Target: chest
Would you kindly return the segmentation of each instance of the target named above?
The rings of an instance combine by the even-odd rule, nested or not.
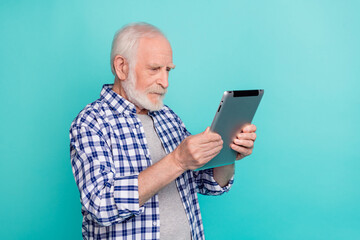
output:
[[[134,115],[128,116],[120,116],[109,121],[110,125],[110,130],[109,139],[113,157],[114,165],[116,169],[116,175],[125,175],[137,173],[142,171],[153,164],[149,148],[149,143],[146,137],[143,125],[139,118]],[[184,137],[181,130],[181,127],[175,119],[167,116],[153,116],[154,128],[166,153],[167,154],[171,152],[180,144]]]

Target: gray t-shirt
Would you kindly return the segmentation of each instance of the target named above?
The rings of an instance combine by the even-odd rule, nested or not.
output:
[[[175,181],[173,181],[158,192],[159,201],[160,221],[160,239],[163,240],[190,240],[191,238],[190,228],[183,204],[180,197]],[[152,162],[153,164],[165,157],[166,153],[158,136],[155,130],[153,121],[151,117],[147,115],[142,114],[138,114],[138,116],[141,121],[144,128],[145,134],[151,157]]]

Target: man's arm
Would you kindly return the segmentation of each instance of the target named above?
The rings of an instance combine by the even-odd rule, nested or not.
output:
[[[103,226],[108,226],[125,220],[132,216],[141,214],[144,209],[139,207],[138,200],[138,176],[135,174],[130,174],[123,176],[118,176],[116,173],[111,150],[100,130],[96,127],[96,122],[90,118],[81,118],[86,120],[91,119],[89,124],[85,124],[79,123],[79,125],[73,124],[70,130],[70,143],[72,168],[76,183],[80,193],[81,204],[97,223]]]
[[[236,160],[239,160],[251,154],[254,146],[254,142],[256,139],[256,126],[252,124],[244,127],[241,131],[236,137],[233,142],[230,146],[233,150],[237,152],[237,156]],[[214,168],[213,172],[214,174],[214,178],[218,184],[222,187],[226,186],[234,174],[234,164],[230,164],[232,165],[221,166],[221,167]]]
[[[93,122],[88,126],[79,122],[80,126],[72,125],[70,132],[71,159],[74,176],[80,192],[81,202],[84,207],[99,224],[104,226],[108,226],[125,220],[132,216],[141,214],[144,210],[143,204],[148,200],[162,188],[175,179],[185,171],[189,169],[195,169],[203,165],[215,156],[222,149],[222,141],[219,135],[213,133],[208,129],[204,132],[196,135],[190,136],[183,140],[179,146],[170,154],[158,162],[138,174],[132,174],[124,176],[118,176],[113,163],[111,150],[100,131],[96,126],[96,122]]]
[[[173,153],[170,153],[162,159],[156,163],[142,171],[138,176],[139,192],[139,206],[141,206],[153,196],[160,190],[174,180],[185,171],[175,163]]]
[[[234,175],[234,169],[235,171],[234,165],[236,164],[229,164],[231,165],[227,165],[219,167],[214,168],[213,172],[215,181],[219,184],[220,187],[224,187],[228,184],[230,180]]]
[[[202,166],[219,153],[222,148],[223,143],[220,136],[212,132],[208,127],[205,131],[199,134],[186,137],[174,151],[153,165],[142,171],[139,175],[139,203],[141,207],[143,204],[161,189],[175,179],[185,171],[188,170],[193,170]]]

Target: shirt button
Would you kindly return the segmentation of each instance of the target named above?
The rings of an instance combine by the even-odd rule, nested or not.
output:
[[[157,222],[155,220],[153,223],[153,226],[157,226]]]
[[[150,158],[150,155],[148,154],[145,155],[147,156],[145,157]]]
[[[140,127],[139,124],[136,124],[136,128],[139,128]]]

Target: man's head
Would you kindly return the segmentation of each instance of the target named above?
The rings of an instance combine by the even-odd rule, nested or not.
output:
[[[159,110],[163,105],[162,101],[166,92],[168,85],[168,72],[175,67],[172,61],[172,50],[169,42],[159,29],[151,25],[143,23],[138,23],[126,26],[116,33],[113,41],[111,55],[111,67],[112,71],[115,76],[114,90],[134,104],[140,110],[144,109],[152,111]]]

